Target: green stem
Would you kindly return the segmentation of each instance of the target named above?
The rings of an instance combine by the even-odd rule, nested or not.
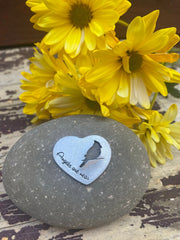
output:
[[[150,109],[152,109],[156,100],[157,96],[158,96],[158,92],[156,93],[154,93],[154,95],[150,105]]]
[[[120,19],[119,19],[117,23],[123,26],[128,27],[129,24],[126,22]]]

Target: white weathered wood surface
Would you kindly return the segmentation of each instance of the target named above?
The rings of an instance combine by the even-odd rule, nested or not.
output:
[[[32,56],[33,52],[32,48],[15,48],[17,49],[0,50],[0,240],[145,240],[180,240],[180,152],[173,149],[174,157],[174,161],[168,161],[165,165],[150,169],[152,177],[147,191],[142,199],[135,209],[132,210],[130,214],[125,216],[110,224],[102,227],[86,230],[71,230],[52,227],[34,219],[17,209],[9,199],[3,187],[2,176],[2,171],[3,163],[10,148],[22,135],[33,127],[30,123],[31,117],[22,114],[23,104],[19,101],[18,97],[22,90],[20,88],[21,71],[29,71],[29,63],[28,58]],[[166,98],[159,97],[158,102],[162,110],[166,110],[172,102],[180,106],[180,100],[170,96]],[[180,112],[177,119],[180,121]]]

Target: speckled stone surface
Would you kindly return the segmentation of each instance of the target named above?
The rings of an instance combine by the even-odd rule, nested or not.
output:
[[[23,136],[12,148],[8,154],[3,169],[3,180],[4,186],[11,200],[22,210],[35,218],[49,224],[66,228],[88,228],[95,227],[112,222],[114,220],[130,212],[130,210],[136,206],[146,190],[150,179],[150,168],[147,154],[141,142],[132,131],[123,125],[113,120],[101,117],[85,115],[77,115],[53,120],[36,127]],[[65,136],[72,136],[85,137],[89,135],[99,135],[105,138],[110,144],[112,152],[111,160],[107,168],[102,175],[91,184],[86,186],[78,182],[68,175],[55,163],[52,153],[55,143],[61,138]]]

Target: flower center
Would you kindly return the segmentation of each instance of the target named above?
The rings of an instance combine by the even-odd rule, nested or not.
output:
[[[143,59],[142,60],[142,56],[135,52],[131,52],[130,55],[129,64],[129,68],[131,72],[133,72],[137,70],[141,67]]]
[[[77,3],[73,5],[70,11],[69,17],[70,17],[71,22],[75,27],[79,28],[83,29],[81,28],[87,27],[91,20],[93,16],[92,15],[91,9],[90,9],[88,5],[81,3],[82,4]]]

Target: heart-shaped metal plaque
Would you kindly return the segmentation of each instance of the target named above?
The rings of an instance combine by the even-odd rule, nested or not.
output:
[[[98,178],[104,171],[107,167],[110,161],[111,157],[111,149],[109,144],[106,139],[100,136],[96,135],[92,135],[82,138],[75,136],[67,136],[62,138],[57,141],[54,147],[53,151],[53,155],[54,159],[60,168],[65,171],[65,172],[76,180],[86,185],[90,184]]]

